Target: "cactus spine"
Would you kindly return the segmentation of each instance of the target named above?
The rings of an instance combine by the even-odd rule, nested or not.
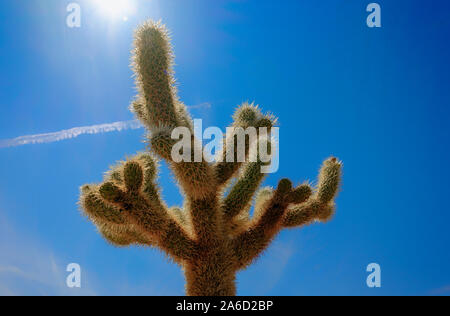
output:
[[[320,171],[318,185],[315,189],[306,183],[293,188],[290,180],[283,178],[275,189],[265,188],[257,191],[264,177],[260,172],[261,161],[246,162],[219,162],[212,164],[205,162],[174,162],[170,154],[174,142],[171,138],[171,132],[175,127],[182,126],[192,129],[191,119],[183,103],[178,99],[173,74],[173,55],[168,33],[161,23],[146,22],[136,30],[133,57],[133,63],[139,95],[131,105],[132,110],[149,132],[148,141],[152,150],[119,163],[106,173],[103,184],[82,186],[80,204],[83,211],[96,226],[106,240],[117,246],[141,245],[159,248],[184,269],[186,280],[186,294],[191,295],[223,296],[236,294],[235,274],[250,265],[268,246],[281,229],[288,227],[299,227],[317,221],[325,221],[331,218],[334,210],[334,201],[339,185],[342,164],[333,157],[325,161]],[[171,168],[185,197],[183,208],[168,207],[162,199],[156,180],[159,159],[164,159]],[[277,121],[270,115],[263,115],[258,107],[248,104],[242,104],[234,115],[233,127],[272,127]],[[255,211],[252,217],[248,213],[255,195]],[[225,148],[234,144],[231,139],[225,139]],[[227,196],[223,193],[231,182],[231,187]],[[192,147],[198,146],[198,142],[192,138]],[[246,143],[246,156],[250,154]],[[233,177],[238,179],[232,184]]]

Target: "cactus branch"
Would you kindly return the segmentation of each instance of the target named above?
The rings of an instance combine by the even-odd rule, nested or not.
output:
[[[237,174],[243,164],[243,163],[237,160],[237,140],[235,135],[227,135],[224,140],[224,146],[221,161],[216,164],[214,169],[218,185],[224,186]],[[276,125],[277,119],[268,114],[263,115],[259,107],[248,103],[243,103],[236,111],[233,117],[234,121],[232,125],[233,128],[240,128],[245,129],[253,127],[258,133],[260,127],[264,127],[269,128]],[[246,135],[245,150],[245,157],[247,160],[252,143],[250,141]],[[227,162],[227,151],[231,147],[234,153],[233,162]]]
[[[250,162],[244,164],[243,171],[237,182],[232,187],[223,202],[223,210],[222,210],[225,221],[230,221],[236,216],[243,212],[248,213],[253,198],[257,190],[267,174],[262,173],[261,170],[265,163],[261,159],[259,150],[261,146],[266,146],[271,147],[271,143],[265,138],[261,138],[254,147],[252,152],[249,151],[247,158],[251,157]]]
[[[337,194],[340,182],[342,163],[335,158],[330,158],[324,162],[319,175],[319,182],[315,193],[304,203],[298,203],[289,209],[284,219],[283,224],[286,227],[296,227],[306,225],[316,221],[320,221],[324,222],[330,219],[334,212],[334,203],[333,201]]]
[[[291,191],[292,183],[287,179],[282,179],[279,183],[277,188],[270,200],[265,203],[264,208],[259,217],[255,217],[251,222],[247,230],[233,240],[233,248],[237,261],[237,269],[243,269],[248,265],[262,253],[281,229],[282,219],[288,204],[285,199]]]
[[[191,258],[195,253],[195,244],[191,238],[188,230],[177,222],[170,214],[160,198],[159,191],[153,182],[156,177],[156,163],[150,155],[142,154],[124,163],[120,163],[113,171],[107,174],[106,181],[99,186],[86,186],[82,188],[81,205],[90,217],[101,224],[99,230],[112,244],[125,245],[139,243],[139,240],[145,240],[147,245],[157,246],[161,248],[177,262]]]
[[[173,55],[169,39],[170,37],[168,31],[161,23],[146,22],[136,31],[134,43],[135,47],[132,66],[136,75],[136,84],[140,93],[141,106],[135,103],[133,107],[137,113],[143,113],[137,117],[150,129],[163,125],[175,127],[179,125],[179,118],[177,117],[176,104],[178,101],[173,74]]]

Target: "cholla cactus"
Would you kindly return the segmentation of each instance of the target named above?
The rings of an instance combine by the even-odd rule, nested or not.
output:
[[[117,246],[142,245],[159,248],[183,268],[186,279],[186,291],[188,295],[204,295],[213,296],[236,295],[235,276],[238,271],[246,268],[265,250],[281,229],[288,227],[299,227],[317,221],[326,221],[333,215],[334,200],[340,181],[341,164],[334,158],[327,159],[321,168],[317,188],[304,184],[294,187],[289,179],[281,180],[276,189],[264,188],[256,192],[264,177],[260,169],[262,161],[242,163],[238,162],[218,162],[213,164],[205,162],[173,162],[170,152],[174,142],[171,138],[171,132],[175,127],[182,126],[192,129],[191,119],[184,105],[178,99],[172,70],[173,58],[168,32],[161,23],[147,22],[138,29],[135,35],[133,63],[139,95],[131,106],[132,110],[149,131],[148,141],[152,153],[143,153],[119,163],[106,173],[103,184],[82,186],[80,203],[84,212],[108,241]],[[158,159],[164,159],[172,170],[185,197],[185,202],[182,208],[167,206],[162,199],[156,182],[158,165]],[[263,115],[258,107],[244,103],[235,113],[233,127],[273,127],[275,120],[271,115]],[[254,215],[250,216],[249,211],[256,194]],[[235,146],[233,139],[225,139],[225,146]],[[193,137],[192,146],[199,146]],[[247,157],[249,147],[246,143]]]

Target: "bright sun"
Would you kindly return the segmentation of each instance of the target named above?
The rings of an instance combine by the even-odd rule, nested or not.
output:
[[[101,13],[102,14],[110,18],[120,18],[127,22],[128,17],[136,12],[135,4],[133,0],[93,0]]]

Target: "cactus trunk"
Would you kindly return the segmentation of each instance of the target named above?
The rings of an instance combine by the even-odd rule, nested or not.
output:
[[[229,261],[229,258],[225,258],[223,255],[216,254],[203,258],[196,262],[187,264],[185,268],[186,288],[186,294],[190,296],[232,296],[236,295],[236,284],[235,286],[236,271],[227,267],[217,267],[223,263]]]

